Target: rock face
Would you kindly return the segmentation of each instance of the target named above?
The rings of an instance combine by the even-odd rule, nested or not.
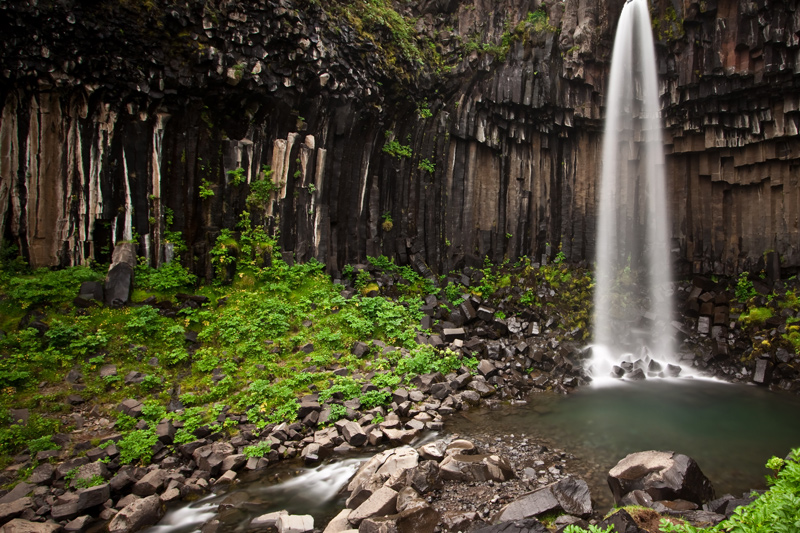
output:
[[[608,482],[616,502],[620,503],[625,495],[634,491],[641,490],[648,494],[652,500],[685,500],[699,504],[713,499],[714,494],[712,485],[702,472],[696,462],[688,456],[672,452],[646,451],[628,455],[609,471]]]
[[[562,242],[561,251],[572,261],[593,258],[602,109],[613,32],[623,1],[609,0],[589,5],[578,0],[544,3],[545,26],[526,26],[530,2],[422,2],[397,9],[417,22],[420,49],[442,49],[439,63],[429,58],[389,57],[329,7],[293,0],[225,4],[209,13],[200,3],[137,2],[108,5],[10,0],[0,5],[0,154],[0,235],[15,238],[33,267],[107,261],[115,243],[139,236],[137,252],[157,265],[171,255],[163,231],[181,231],[189,249],[184,259],[198,274],[211,276],[210,251],[220,228],[232,228],[244,209],[280,233],[280,246],[303,261],[315,256],[332,270],[381,253],[408,264],[445,271],[488,255],[494,261],[525,254],[537,259],[556,252],[546,244]],[[755,270],[765,250],[775,250],[786,267],[800,265],[797,190],[792,171],[800,152],[797,49],[800,22],[791,5],[774,6],[768,1],[675,3],[659,0],[652,5],[659,57],[673,239],[682,272]],[[247,204],[252,181],[271,178],[275,191]],[[521,33],[504,49],[502,43],[508,22]],[[165,208],[175,211],[174,226],[166,229]],[[241,168],[244,184],[227,173]]]

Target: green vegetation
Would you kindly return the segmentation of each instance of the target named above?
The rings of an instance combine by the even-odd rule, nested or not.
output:
[[[374,45],[385,68],[401,79],[410,81],[418,76],[422,69],[436,74],[448,70],[435,42],[416,30],[416,19],[404,15],[395,10],[390,0],[373,0],[359,1],[337,0],[325,4],[325,8],[331,19],[339,24],[345,21],[354,28],[359,37],[370,42]],[[335,30],[342,31],[337,26]]]
[[[435,170],[435,164],[428,159],[429,158],[425,158],[419,161],[418,168],[428,173],[433,174]]]
[[[232,185],[236,186],[240,185],[246,181],[245,170],[241,167],[235,168],[237,169],[227,171],[226,175],[227,174],[231,181]]]
[[[550,24],[549,16],[543,4],[536,10],[528,13],[525,18],[521,20],[514,26],[508,19],[505,24],[505,28],[499,43],[481,42],[481,36],[477,34],[473,35],[470,39],[464,42],[464,53],[468,54],[474,52],[493,54],[499,62],[504,61],[513,43],[519,41],[524,42],[537,39],[547,33],[558,33],[560,29]]]
[[[736,298],[740,303],[744,303],[757,294],[756,293],[753,283],[749,279],[749,273],[745,271],[741,273],[736,284],[735,293]]]
[[[387,143],[383,146],[382,151],[397,159],[410,158],[412,154],[410,145],[401,145],[394,137],[394,133],[388,130],[384,133],[387,139]]]
[[[273,170],[267,165],[263,165],[260,173],[258,179],[251,181],[250,186],[250,193],[247,197],[246,202],[251,209],[265,209],[270,202],[272,193],[279,189],[280,185],[273,182],[272,177]]]
[[[203,178],[198,188],[198,194],[201,199],[207,199],[215,194],[211,187],[211,183],[207,179]]]
[[[787,461],[773,456],[766,464],[775,474],[767,477],[769,489],[749,505],[737,508],[732,516],[713,527],[707,528],[698,528],[688,524],[677,525],[662,519],[661,528],[665,533],[715,533],[719,532],[756,533],[768,531],[779,533],[797,532],[800,527],[800,461],[800,449],[793,449]]]

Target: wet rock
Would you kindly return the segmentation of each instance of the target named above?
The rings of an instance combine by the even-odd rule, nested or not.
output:
[[[713,498],[713,487],[694,460],[687,456],[673,452],[645,451],[628,455],[609,471],[608,482],[616,502],[620,502],[624,495],[634,490],[642,490],[655,500],[668,500],[683,499],[700,504]]]

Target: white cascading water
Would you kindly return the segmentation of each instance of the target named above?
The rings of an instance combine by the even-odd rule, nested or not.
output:
[[[596,379],[609,376],[616,364],[641,358],[646,362],[652,359],[668,363],[673,361],[673,343],[669,330],[672,313],[669,255],[667,202],[657,80],[655,52],[647,0],[629,0],[623,7],[615,39],[607,97],[597,239],[593,354],[590,371]]]

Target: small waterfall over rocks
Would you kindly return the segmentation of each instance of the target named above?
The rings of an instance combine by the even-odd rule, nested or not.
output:
[[[642,379],[648,376],[676,376],[681,368],[671,363],[674,350],[670,327],[672,317],[671,280],[668,234],[668,220],[663,147],[659,109],[655,51],[647,0],[628,0],[621,13],[614,44],[606,108],[597,239],[594,334],[590,372],[597,378],[609,376]]]

